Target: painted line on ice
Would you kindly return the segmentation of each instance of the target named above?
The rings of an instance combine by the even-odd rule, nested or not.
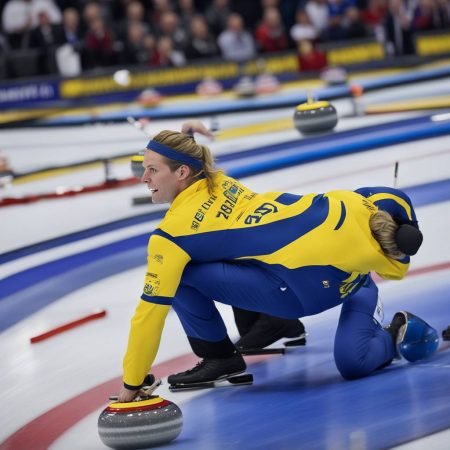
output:
[[[118,390],[122,383],[121,376],[98,385],[55,407],[26,424],[7,438],[0,446],[0,450],[11,450],[31,448],[35,450],[45,450],[68,430],[88,415],[105,405],[110,394]],[[198,358],[192,354],[187,354],[154,366],[154,372],[157,377],[165,377],[172,373],[182,370],[196,362]],[[413,270],[408,273],[408,277],[421,275],[437,271],[450,269],[450,261],[445,263],[437,264]]]

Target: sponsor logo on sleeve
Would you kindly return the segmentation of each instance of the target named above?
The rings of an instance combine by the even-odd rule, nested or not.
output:
[[[160,264],[162,264],[164,259],[163,255],[159,254],[155,254],[153,257],[153,260]]]
[[[153,281],[147,281],[144,285],[143,292],[145,295],[152,296],[156,296],[159,290],[159,281],[155,281],[151,280]]]

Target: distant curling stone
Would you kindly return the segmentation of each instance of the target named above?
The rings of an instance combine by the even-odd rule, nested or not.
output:
[[[335,86],[339,85],[346,84],[348,80],[348,76],[347,72],[344,68],[338,67],[332,67],[324,69],[321,73],[320,78],[329,86]]]
[[[255,90],[257,94],[269,94],[274,93],[280,90],[281,86],[279,81],[273,74],[269,73],[262,73],[256,78],[255,85]]]
[[[215,79],[211,77],[206,77],[197,85],[196,90],[197,94],[203,96],[215,96],[221,94],[223,90],[222,84]]]
[[[144,169],[142,164],[144,159],[144,152],[139,152],[141,153],[132,156],[131,161],[131,169],[133,176],[137,178],[137,179],[141,179],[144,173]]]
[[[234,87],[235,94],[239,97],[251,97],[255,96],[256,92],[256,87],[254,82],[251,77],[247,76],[245,76],[241,78],[240,79]]]
[[[182,412],[176,404],[157,396],[153,396],[149,399],[127,403],[112,403],[101,412],[98,421],[98,430],[100,438],[105,445],[114,449],[141,449],[166,444],[177,438],[182,429],[183,421]]]
[[[317,102],[308,102],[297,106],[294,115],[294,124],[298,131],[303,134],[308,134],[329,131],[335,127],[338,121],[337,112],[333,105],[326,101],[321,101]]]
[[[144,89],[139,95],[137,99],[137,101],[142,107],[147,108],[151,108],[156,106],[162,102],[163,98],[163,97],[159,92],[154,89]]]

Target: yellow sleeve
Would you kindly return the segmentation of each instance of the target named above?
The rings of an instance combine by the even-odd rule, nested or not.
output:
[[[145,377],[149,371],[157,353],[166,316],[167,316],[170,306],[151,303],[141,300],[138,305],[131,321],[131,327],[129,335],[127,350],[123,362],[124,375],[123,379],[125,387],[131,389],[140,387]]]
[[[150,369],[156,356],[159,346],[165,319],[181,279],[183,271],[190,258],[186,252],[166,237],[154,234],[149,238],[147,272],[145,278],[143,292],[140,301],[132,318],[127,350],[123,361],[124,377],[124,386],[130,389],[135,389],[139,388]]]
[[[398,261],[388,258],[390,263],[388,267],[386,264],[386,269],[390,269],[384,273],[380,271],[375,271],[381,278],[389,280],[398,280],[403,279],[409,268],[409,263],[402,263]]]

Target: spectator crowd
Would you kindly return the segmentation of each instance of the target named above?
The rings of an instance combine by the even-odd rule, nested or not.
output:
[[[0,63],[5,65],[1,78],[14,78],[21,75],[20,66],[8,63],[17,55],[30,53],[37,56],[34,60],[36,74],[76,74],[81,71],[114,66],[145,65],[152,68],[182,66],[191,61],[208,58],[221,58],[241,63],[260,55],[292,49],[298,49],[302,70],[319,70],[327,64],[317,45],[323,43],[373,37],[383,44],[390,55],[414,54],[414,32],[450,28],[450,0],[177,0],[9,0],[2,4],[0,34]]]

